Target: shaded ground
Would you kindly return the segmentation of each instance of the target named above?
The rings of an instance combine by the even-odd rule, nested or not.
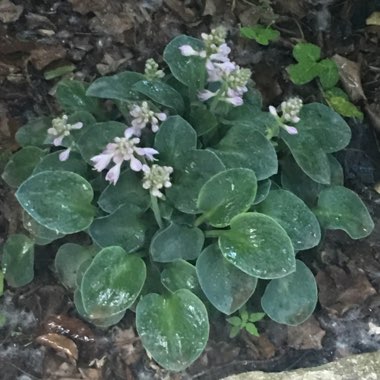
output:
[[[0,8],[0,162],[18,148],[13,138],[18,127],[33,116],[59,112],[52,97],[57,79],[44,79],[55,68],[72,68],[75,77],[88,81],[96,77],[127,69],[140,70],[148,57],[162,61],[160,54],[167,42],[180,33],[198,35],[221,23],[227,27],[236,61],[253,69],[255,82],[263,94],[265,104],[277,104],[286,94],[299,93],[306,102],[321,99],[318,90],[314,85],[295,87],[288,82],[285,67],[292,62],[291,51],[294,44],[303,38],[320,45],[326,56],[340,55],[358,64],[351,77],[343,81],[349,90],[352,81],[364,90],[351,93],[352,100],[361,106],[367,117],[363,124],[350,121],[353,132],[352,144],[338,157],[344,166],[348,186],[358,192],[368,206],[377,226],[369,239],[353,242],[340,232],[329,233],[320,248],[301,254],[316,275],[320,290],[320,303],[314,317],[303,325],[296,327],[281,326],[266,320],[257,324],[262,337],[254,338],[244,333],[230,341],[228,327],[223,317],[216,320],[212,327],[210,342],[203,355],[183,374],[174,375],[164,372],[146,356],[133,329],[133,314],[129,312],[117,327],[104,331],[84,326],[76,320],[72,300],[48,269],[53,260],[54,247],[40,249],[37,253],[36,280],[24,288],[7,290],[2,300],[1,312],[9,321],[0,331],[0,379],[24,379],[219,379],[230,374],[255,369],[274,371],[320,364],[351,353],[379,350],[380,341],[380,195],[374,188],[379,179],[380,160],[375,131],[380,129],[380,26],[366,26],[365,20],[374,11],[380,11],[380,1],[346,0],[299,0],[273,1],[273,8],[267,6],[268,1],[180,0],[76,0],[64,1],[42,0],[1,0]],[[34,341],[39,334],[53,331],[68,335],[79,347],[78,366],[59,357],[54,351]],[[259,21],[265,24],[275,20],[281,39],[265,47],[238,37],[238,24],[251,25]],[[12,195],[4,186],[0,186],[0,242],[20,228],[19,212]],[[53,315],[60,315],[64,320],[55,320]]]

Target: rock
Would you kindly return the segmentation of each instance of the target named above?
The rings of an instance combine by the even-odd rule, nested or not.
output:
[[[380,380],[380,352],[373,352],[344,358],[332,363],[326,364],[319,367],[298,369],[293,371],[278,373],[265,373],[260,371],[256,371],[244,373],[227,377],[223,380]]]

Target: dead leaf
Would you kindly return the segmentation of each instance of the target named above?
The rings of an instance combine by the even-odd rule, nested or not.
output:
[[[16,5],[10,1],[8,0],[3,0],[1,1],[0,2],[0,21],[4,23],[9,23],[14,22],[18,20],[22,13],[24,8],[20,5]]]
[[[96,16],[90,20],[89,25],[91,31],[102,34],[111,35],[121,42],[124,40],[123,33],[126,31],[131,30],[134,26],[134,21],[129,13],[122,13],[118,15],[114,13],[109,13],[95,12]]]
[[[194,11],[193,10],[186,6],[184,2],[179,0],[164,0],[164,2],[168,8],[169,8],[176,14],[184,21],[188,23],[194,22],[196,19],[196,15]]]
[[[373,12],[366,20],[366,24],[369,25],[375,25],[380,26],[380,12]]]
[[[107,1],[103,0],[70,0],[68,1],[72,4],[73,10],[83,15],[84,15],[91,12],[100,11],[104,10],[107,4]]]
[[[75,343],[70,339],[61,335],[53,333],[49,333],[47,334],[38,336],[36,339],[36,342],[47,347],[54,349],[58,354],[63,354],[71,361],[77,361],[78,357],[78,349]]]
[[[85,323],[80,320],[76,318],[70,317],[66,315],[53,315],[48,317],[43,325],[43,330],[49,333],[54,333],[66,336],[74,340],[87,343],[91,342],[95,342],[95,337],[92,331]]]
[[[121,330],[123,329],[115,328],[114,333],[113,341],[115,345],[121,352],[121,356],[123,360],[127,366],[131,365],[139,361],[144,351],[140,338],[136,336],[134,329],[132,328]]]
[[[343,86],[349,97],[352,102],[355,102],[366,98],[362,86],[360,72],[360,65],[357,63],[337,54],[335,54],[332,58],[337,65],[339,70],[340,78]]]
[[[51,45],[40,45],[31,51],[30,60],[37,70],[41,70],[51,63],[57,60],[65,58],[66,54],[66,50],[62,46],[58,45],[53,46]]]
[[[300,325],[296,326],[288,326],[288,345],[293,348],[298,350],[299,349],[305,350],[308,349],[314,349],[318,350],[322,349],[322,340],[326,333],[320,326],[317,320],[312,316],[306,321]]]
[[[365,108],[366,113],[372,124],[379,133],[380,131],[380,104],[378,104],[372,103],[374,104],[366,105]]]
[[[373,288],[364,272],[353,265],[347,268],[347,272],[343,269],[335,265],[331,265],[324,270],[319,272],[316,277],[319,289],[319,300],[322,306],[332,314],[341,316],[346,312],[358,305],[360,305],[370,296],[376,294],[376,290]]]

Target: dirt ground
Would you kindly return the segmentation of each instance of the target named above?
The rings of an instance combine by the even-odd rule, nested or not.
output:
[[[53,69],[63,68],[76,78],[87,81],[123,70],[141,70],[146,59],[152,57],[161,63],[163,47],[175,36],[182,33],[197,36],[215,26],[222,24],[227,27],[235,61],[251,68],[255,82],[262,93],[265,105],[276,104],[289,94],[298,94],[307,102],[321,99],[316,85],[295,86],[290,83],[285,68],[292,62],[291,49],[299,41],[304,40],[318,44],[326,57],[338,55],[351,61],[350,67],[340,79],[353,102],[366,114],[363,122],[349,121],[353,134],[352,143],[338,157],[344,168],[347,186],[357,192],[367,205],[376,224],[374,233],[365,240],[352,241],[342,232],[329,232],[318,248],[301,254],[316,276],[320,293],[318,306],[312,318],[299,327],[286,327],[267,320],[257,323],[261,336],[256,338],[244,333],[233,339],[228,339],[229,327],[222,316],[212,324],[209,344],[200,358],[183,374],[171,374],[161,369],[146,355],[135,332],[133,313],[129,312],[117,326],[104,331],[85,324],[77,319],[70,294],[61,286],[50,269],[56,250],[55,245],[39,248],[36,254],[36,280],[26,287],[6,290],[0,306],[0,314],[8,320],[0,330],[0,380],[55,379],[128,380],[141,379],[214,379],[249,370],[280,371],[287,369],[317,365],[353,353],[380,350],[380,158],[378,140],[380,128],[380,25],[366,25],[366,19],[376,11],[380,13],[380,0],[162,0],[73,0],[65,1],[43,0],[1,0],[0,8],[0,170],[10,154],[18,149],[13,134],[31,117],[60,113],[53,96],[58,78],[49,79]],[[0,182],[0,244],[11,234],[21,229],[19,209],[10,190]],[[280,39],[266,47],[239,37],[239,25],[248,26],[258,22],[266,24],[273,22],[281,34]],[[69,337],[55,351],[35,339],[49,331]],[[77,362],[60,356],[65,353],[72,353],[77,346],[80,358]],[[254,296],[251,303],[254,310],[256,301]]]

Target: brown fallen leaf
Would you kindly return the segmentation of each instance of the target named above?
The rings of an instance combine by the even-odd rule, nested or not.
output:
[[[95,341],[95,337],[92,331],[84,322],[79,319],[67,316],[68,315],[52,315],[47,318],[44,322],[42,326],[43,330],[49,333],[53,333],[63,335],[68,337],[74,340],[87,343]]]
[[[24,9],[22,5],[16,5],[9,0],[3,0],[1,1],[0,2],[0,22],[7,23],[9,23],[17,21],[21,15]]]
[[[53,349],[58,353],[63,354],[71,361],[77,361],[78,357],[78,349],[75,343],[70,339],[64,336],[58,334],[52,333],[47,334],[38,336],[35,341],[40,344]]]
[[[305,350],[308,349],[314,349],[318,350],[323,348],[322,345],[322,340],[326,333],[320,326],[317,320],[312,316],[306,321],[300,325],[296,326],[288,326],[288,345],[293,348],[298,350],[299,349]]]
[[[65,58],[66,54],[66,49],[59,45],[40,45],[31,51],[30,60],[34,66],[37,70],[41,70],[51,63],[57,60]]]
[[[364,99],[366,99],[362,86],[360,72],[360,65],[357,63],[337,54],[335,54],[332,58],[337,65],[339,70],[340,78],[343,86],[345,90],[348,94],[351,101],[354,102]]]
[[[375,103],[371,104],[367,104],[365,107],[365,109],[366,113],[372,124],[379,133],[380,131],[380,104],[376,104]]]

